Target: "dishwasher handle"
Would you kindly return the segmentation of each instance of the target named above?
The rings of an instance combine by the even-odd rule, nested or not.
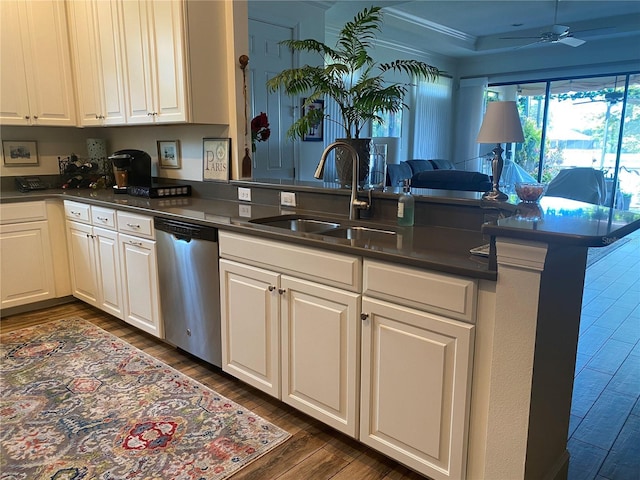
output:
[[[182,222],[160,217],[154,217],[154,225],[156,230],[166,232],[174,235],[176,239],[186,241],[191,241],[192,239],[203,240],[214,242],[218,242],[218,231],[215,227],[204,225],[193,224]]]

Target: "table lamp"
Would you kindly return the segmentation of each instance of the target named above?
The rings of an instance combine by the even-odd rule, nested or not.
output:
[[[502,143],[520,142],[524,142],[524,136],[519,115],[515,101],[494,101],[488,103],[487,107],[477,139],[477,143],[496,143],[496,147],[493,149],[492,170],[492,190],[483,195],[483,199],[498,200],[507,200],[508,196],[499,190],[500,177],[504,166]]]

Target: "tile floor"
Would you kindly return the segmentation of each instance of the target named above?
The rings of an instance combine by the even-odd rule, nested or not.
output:
[[[631,236],[629,241],[587,268],[583,301],[568,446],[570,454],[569,480],[640,480],[640,230]]]

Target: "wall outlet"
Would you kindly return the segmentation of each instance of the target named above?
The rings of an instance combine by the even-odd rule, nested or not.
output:
[[[239,207],[239,216],[242,217],[251,217],[251,205],[240,204]]]
[[[280,202],[282,206],[291,206],[295,207],[296,205],[296,194],[293,192],[281,192],[281,202]]]
[[[251,202],[251,189],[249,188],[238,187],[238,200]]]

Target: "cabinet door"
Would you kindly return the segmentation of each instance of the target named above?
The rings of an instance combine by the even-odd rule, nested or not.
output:
[[[357,435],[359,406],[358,387],[359,370],[360,294],[350,292],[294,278],[283,276],[281,280],[282,301],[281,320],[282,339],[281,344],[282,400],[300,410],[353,437]]]
[[[28,222],[30,223],[4,225],[0,226],[0,268],[1,288],[1,308],[8,308],[53,298],[55,294],[55,284],[47,221]]]
[[[120,51],[119,34],[118,3],[110,0],[88,0],[80,2],[68,2],[72,51],[74,59],[78,102],[79,120],[82,125],[113,125],[126,124],[124,94],[124,82],[122,72],[122,63]]]
[[[95,306],[98,306],[98,283],[96,274],[95,257],[95,250],[92,226],[76,222],[67,222],[67,242],[69,255],[72,290],[75,297]]]
[[[23,53],[24,49],[21,29],[21,14],[25,13],[18,10],[21,3],[17,1],[3,0],[0,4],[0,57],[2,61],[2,68],[0,68],[0,109],[0,123],[10,125],[30,125],[30,120],[26,73]]]
[[[123,234],[119,234],[120,255],[124,308],[124,321],[160,338],[164,336],[160,313],[158,291],[157,258],[155,241],[144,239]]]
[[[125,69],[125,78],[127,105],[127,122],[133,124],[146,124],[154,122],[154,106],[152,80],[155,76],[152,67],[149,50],[149,30],[147,20],[147,2],[143,0],[122,1],[122,20],[121,41],[123,48],[123,57]]]
[[[362,310],[369,316],[362,326],[362,352],[360,441],[434,479],[465,478],[468,412],[474,327],[472,325],[381,301],[363,297]]]
[[[99,288],[98,307],[121,319],[124,318],[121,285],[121,279],[120,260],[118,240],[118,233],[110,230],[95,227],[93,228],[95,248],[95,263],[97,270],[97,277]]]
[[[32,1],[20,0],[14,6],[10,6],[11,16],[10,21],[16,21],[21,39],[23,68],[18,70],[18,76],[23,69],[25,74],[28,97],[30,123],[45,126],[75,126],[75,100],[69,46],[69,36],[64,2],[53,0]],[[9,97],[22,93],[3,89],[2,96]],[[9,57],[11,63],[17,60],[12,53]],[[5,23],[3,6],[3,31]],[[3,50],[3,70],[5,70],[4,55]],[[12,73],[8,71],[2,74],[10,75]],[[13,40],[10,44],[15,48]],[[19,125],[24,123],[21,119]]]
[[[152,70],[155,74],[154,82],[155,118],[156,123],[183,122],[187,121],[186,108],[184,44],[183,20],[183,2],[160,2],[154,1],[149,4],[151,29],[149,33],[150,46],[149,51],[151,58]]]
[[[280,377],[279,364],[280,360],[279,311],[279,295],[278,291],[279,275],[270,271],[226,260],[220,260],[221,323],[222,345],[222,369],[253,386],[278,398],[280,397]]]

